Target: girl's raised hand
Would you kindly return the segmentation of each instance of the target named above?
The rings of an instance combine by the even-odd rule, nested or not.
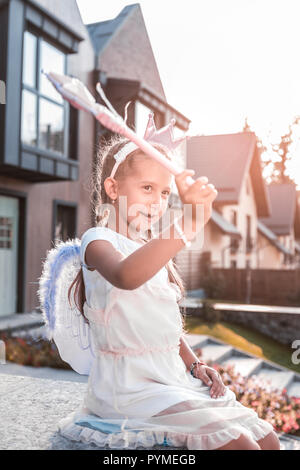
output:
[[[192,205],[192,214],[193,222],[196,222],[196,214],[197,216],[196,208],[198,204],[203,204],[204,214],[204,220],[202,225],[206,224],[211,216],[212,204],[218,193],[213,184],[208,184],[208,178],[204,176],[196,179],[192,185],[188,185],[186,182],[186,177],[194,175],[195,171],[190,169],[186,169],[181,173],[175,176],[175,180],[180,198],[184,207],[187,205]]]

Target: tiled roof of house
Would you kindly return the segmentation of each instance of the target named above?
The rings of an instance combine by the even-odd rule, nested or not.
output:
[[[271,204],[271,216],[259,219],[277,235],[286,235],[290,234],[294,226],[295,234],[295,238],[300,238],[300,208],[298,203],[297,205],[296,190],[295,185],[291,183],[279,184],[273,183],[267,186],[267,191],[268,191]]]
[[[257,228],[261,234],[263,234],[277,249],[286,254],[293,254],[277,240],[277,238],[276,234],[269,229],[262,221],[258,220],[257,223]]]
[[[210,182],[214,184],[218,191],[214,204],[238,204],[242,186],[249,172],[253,186],[258,216],[268,216],[270,213],[270,203],[262,173],[259,151],[256,144],[256,135],[252,132],[242,132],[233,134],[200,136],[195,136],[188,138],[186,147],[187,167],[195,170],[195,177],[203,176],[207,176]]]
[[[92,23],[86,25],[88,31],[95,51],[96,59],[95,68],[105,72],[109,78],[119,78],[143,82],[149,90],[155,93],[166,102],[166,98],[148,34],[140,4],[136,3],[131,5],[127,5],[119,14],[116,18],[107,21]]]
[[[235,225],[232,224],[222,217],[216,210],[212,209],[211,219],[218,227],[224,234],[229,235],[233,237],[242,238],[241,234],[240,233],[237,229]]]
[[[118,16],[110,20],[93,23],[87,24],[86,26],[90,35],[95,51],[96,55],[98,56],[104,48],[108,42],[110,38],[114,35],[118,28],[123,22],[137,4],[131,4],[133,5],[128,5],[120,12]]]

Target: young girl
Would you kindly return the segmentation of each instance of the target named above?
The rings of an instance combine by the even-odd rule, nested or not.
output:
[[[189,204],[193,211],[183,210],[181,223],[171,223],[167,237],[165,229],[154,235],[153,225],[167,211],[173,176],[169,171],[126,140],[119,138],[99,155],[95,167],[93,201],[98,217],[97,226],[89,229],[82,235],[80,256],[82,267],[69,290],[74,286],[78,307],[90,326],[97,350],[90,374],[82,408],[60,422],[59,427],[61,433],[69,438],[117,449],[155,446],[159,444],[203,450],[220,449],[280,449],[279,440],[270,423],[259,418],[256,412],[237,401],[234,393],[224,385],[218,372],[198,360],[186,341],[183,321],[178,304],[185,290],[172,259],[190,241],[194,239],[210,218],[212,203],[218,193],[205,177],[199,178],[189,187],[185,182],[186,177],[193,174],[194,170],[186,170],[174,178],[184,207]],[[204,220],[199,224],[196,220],[196,204],[204,204]],[[101,216],[98,211],[110,203],[114,209]],[[156,145],[166,158],[170,158],[164,147]]]

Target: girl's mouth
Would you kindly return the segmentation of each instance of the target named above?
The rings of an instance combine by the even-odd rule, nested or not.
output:
[[[157,215],[146,214],[142,212],[140,212],[142,215],[148,218],[148,220],[151,220],[157,217]]]

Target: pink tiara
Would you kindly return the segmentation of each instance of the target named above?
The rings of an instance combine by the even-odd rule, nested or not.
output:
[[[175,139],[174,138],[174,126],[177,121],[173,118],[169,124],[157,130],[154,120],[154,113],[150,112],[149,117],[144,136],[145,140],[152,144],[157,143],[162,145],[168,150],[166,151],[172,152],[183,142],[186,137],[185,136]],[[129,142],[123,146],[121,150],[114,155],[116,162],[112,170],[110,177],[114,177],[118,167],[126,158],[130,153],[139,148],[134,142]]]

